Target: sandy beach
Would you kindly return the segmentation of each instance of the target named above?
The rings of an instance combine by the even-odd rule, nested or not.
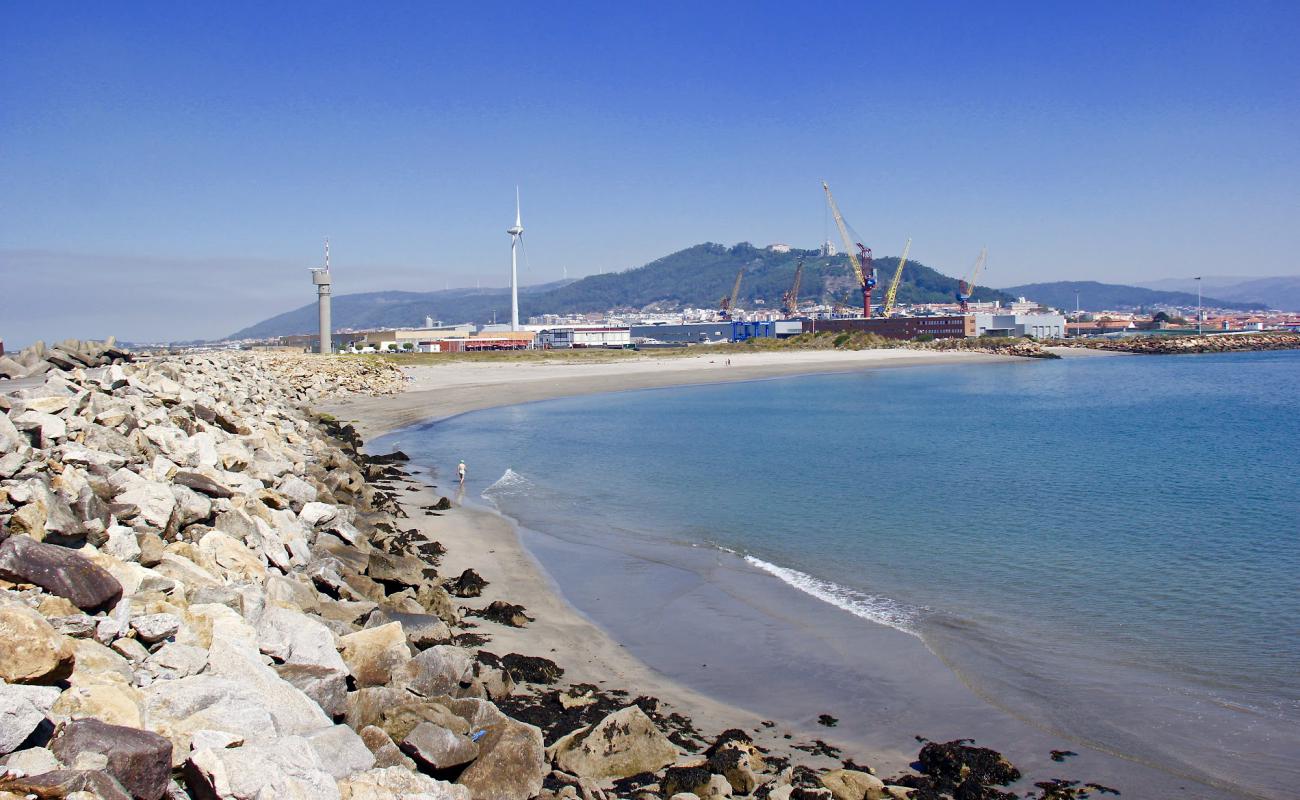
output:
[[[770,353],[740,353],[728,356],[714,354],[665,357],[644,357],[613,362],[584,363],[461,361],[404,368],[409,384],[402,394],[380,397],[359,397],[322,403],[317,409],[351,422],[366,440],[401,428],[475,410],[577,395],[677,386],[745,381],[803,374],[834,373],[869,369],[1021,360],[1012,357],[979,353],[893,349],[852,351],[790,351]]]

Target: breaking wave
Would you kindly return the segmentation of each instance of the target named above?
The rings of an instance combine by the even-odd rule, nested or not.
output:
[[[526,477],[510,468],[507,468],[500,478],[481,492],[481,497],[499,507],[498,500],[508,497],[516,497],[528,494],[533,490],[534,484]]]
[[[924,609],[908,606],[888,598],[862,592],[788,568],[782,567],[762,560],[750,555],[745,555],[745,562],[778,578],[787,584],[809,595],[864,619],[891,627],[920,638],[917,628],[919,617]]]

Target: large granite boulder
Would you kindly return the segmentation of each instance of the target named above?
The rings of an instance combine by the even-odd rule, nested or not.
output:
[[[49,592],[66,598],[83,610],[93,611],[113,606],[122,595],[122,586],[109,572],[70,549],[37,541],[27,536],[11,536],[0,543],[0,578],[17,583],[29,583],[39,586]]]
[[[72,764],[84,753],[99,753],[107,758],[106,770],[137,800],[159,800],[166,792],[170,778],[172,758],[172,744],[167,738],[147,731],[107,724],[95,719],[82,719],[69,722],[59,728],[48,747],[63,763]]]
[[[542,732],[539,728],[503,716],[500,721],[486,728],[486,734],[478,740],[480,755],[458,777],[457,782],[469,789],[474,800],[529,800],[541,791],[547,768]]]
[[[299,736],[286,736],[275,740],[246,744],[231,748],[205,748],[192,752],[184,768],[187,785],[200,797],[224,800],[268,800],[272,798],[291,798],[295,800],[339,800],[340,794],[336,781],[309,742]]]
[[[422,800],[472,800],[470,791],[466,787],[437,780],[401,767],[378,768],[349,776],[338,784],[342,800],[406,800],[413,797]]]
[[[375,757],[361,737],[347,725],[335,725],[324,729],[306,734],[303,737],[315,751],[325,769],[337,780],[354,773],[367,770],[375,766]]]
[[[600,780],[622,778],[641,773],[654,772],[674,762],[678,755],[677,749],[637,705],[631,705],[609,715],[594,725],[578,729],[556,741],[547,751],[548,758],[560,769],[579,776]]]
[[[60,693],[58,687],[34,686],[0,683],[0,755],[8,754],[18,748],[50,715],[52,706]]]
[[[479,755],[479,747],[471,738],[430,722],[425,721],[415,726],[402,741],[401,749],[417,762],[430,770],[438,771],[466,764],[474,760]]]
[[[75,653],[72,640],[59,633],[36,611],[20,605],[0,606],[0,642],[5,643],[0,649],[0,678],[9,683],[50,684],[58,682],[71,674],[75,664]]]
[[[879,800],[890,797],[882,780],[874,775],[857,770],[840,769],[826,773],[819,778],[825,788],[830,790],[835,800]]]
[[[366,629],[341,637],[342,655],[358,687],[373,687],[385,685],[412,660],[404,631],[400,623],[394,622],[371,629]]]

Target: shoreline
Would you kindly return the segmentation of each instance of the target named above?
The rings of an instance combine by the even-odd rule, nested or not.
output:
[[[971,363],[1010,363],[1027,361],[1019,357],[970,352],[900,350],[794,351],[768,353],[740,353],[730,356],[711,354],[668,359],[644,358],[626,361],[584,364],[462,362],[401,368],[409,380],[403,392],[380,397],[349,397],[315,404],[315,410],[349,421],[366,441],[406,428],[432,423],[466,412],[563,397],[658,388],[738,382],[801,375]],[[1080,351],[1079,357],[1118,355],[1093,351]]]
[[[546,610],[537,618],[554,620],[531,633],[525,628],[507,638],[536,653],[539,646],[580,680],[633,677],[638,690],[651,693],[695,719],[704,730],[740,726],[753,733],[757,743],[789,754],[792,741],[776,737],[776,732],[827,741],[843,748],[845,757],[868,759],[885,775],[905,771],[911,762],[912,730],[873,720],[873,736],[849,732],[850,726],[817,730],[812,709],[805,709],[803,725],[784,714],[774,715],[781,725],[768,731],[752,709],[653,669],[619,642],[619,631],[608,631],[586,615],[568,598],[545,562],[523,539],[525,534],[512,519],[492,511],[460,506],[452,512],[468,528],[455,541],[452,553],[474,541],[463,564],[493,563],[492,569],[512,577],[509,601]],[[325,409],[342,416],[357,415],[356,428],[372,437],[410,427],[426,426],[469,411],[575,395],[906,366],[1017,361],[1013,358],[964,353],[880,358],[878,351],[791,362],[722,366],[720,357],[697,357],[701,363],[693,369],[660,370],[640,375],[627,369],[599,369],[609,365],[504,365],[476,365],[478,370],[459,370],[446,390],[429,388],[426,383],[452,367],[425,367],[408,391],[394,397],[337,403]],[[1120,755],[1089,749],[1063,770],[1047,759],[1049,747],[1066,749],[1071,741],[1017,718],[978,695],[919,638],[837,608],[829,613],[849,615],[855,636],[866,626],[878,629],[873,635],[878,648],[911,655],[894,657],[891,671],[896,679],[910,670],[909,681],[888,683],[898,697],[886,698],[889,689],[875,692],[882,707],[901,697],[908,708],[940,696],[947,707],[960,710],[931,716],[948,719],[938,739],[975,735],[981,744],[995,748],[1035,775],[1085,774],[1138,792],[1181,781],[1170,773]],[[1196,790],[1179,787],[1185,797],[1235,797],[1231,790],[1198,783]],[[803,602],[821,606],[825,603],[769,575],[777,592],[800,593]],[[1065,356],[1096,357],[1118,354],[1077,350]],[[929,662],[918,668],[915,663],[918,649]],[[539,545],[536,532],[531,532],[533,549]],[[836,707],[820,710],[841,717]],[[574,559],[590,558],[591,553],[574,554]],[[481,541],[493,543],[484,553]]]

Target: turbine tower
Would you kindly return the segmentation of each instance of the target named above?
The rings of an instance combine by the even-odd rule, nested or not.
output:
[[[506,231],[511,237],[512,268],[511,277],[511,331],[519,331],[519,323],[518,293],[517,272],[517,250],[521,242],[523,230],[520,211],[519,190],[517,186],[516,209],[516,220],[514,226]]]
[[[322,354],[330,354],[332,350],[332,341],[330,316],[331,308],[331,280],[329,258],[329,241],[326,237],[324,253],[324,267],[311,269],[313,284],[317,287],[318,299],[319,328],[320,334],[318,352]]]

